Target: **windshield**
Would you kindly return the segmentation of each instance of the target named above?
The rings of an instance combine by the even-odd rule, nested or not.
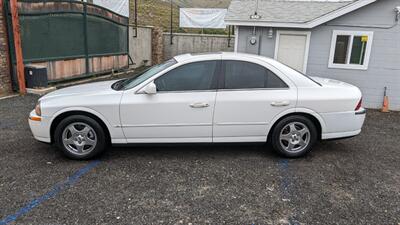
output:
[[[136,86],[151,77],[169,67],[177,63],[175,59],[171,59],[162,63],[154,66],[133,77],[125,79],[126,80],[121,80],[113,84],[113,89],[118,90],[124,90],[132,88]]]

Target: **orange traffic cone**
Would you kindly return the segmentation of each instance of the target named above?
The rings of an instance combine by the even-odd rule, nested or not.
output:
[[[381,111],[382,112],[386,113],[389,112],[389,101],[388,97],[386,93],[387,92],[387,88],[386,86],[384,92],[384,96],[383,105]]]

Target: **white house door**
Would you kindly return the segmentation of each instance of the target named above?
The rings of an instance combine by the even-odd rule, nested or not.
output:
[[[307,60],[308,54],[308,50],[310,34],[309,32],[279,32],[278,30],[277,36],[275,57],[278,61],[283,63],[301,72],[305,73],[306,71]]]

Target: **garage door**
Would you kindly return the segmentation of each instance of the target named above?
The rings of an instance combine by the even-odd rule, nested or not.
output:
[[[295,33],[277,32],[277,48],[275,54],[275,59],[301,72],[306,72],[306,68],[308,51],[309,33],[302,32],[300,33]]]

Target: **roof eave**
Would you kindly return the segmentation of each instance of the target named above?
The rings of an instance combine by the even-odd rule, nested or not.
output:
[[[225,20],[225,24],[227,25],[242,26],[247,26],[266,27],[275,27],[294,28],[312,28],[305,23],[288,23],[276,22],[256,21],[252,21],[234,20]]]
[[[286,22],[278,22],[256,21],[242,20],[226,19],[225,22],[227,25],[246,26],[280,27],[289,28],[301,28],[308,29],[313,28],[327,22],[339,17],[356,10],[377,1],[378,0],[360,0],[336,10],[322,16],[307,22],[302,23]]]

